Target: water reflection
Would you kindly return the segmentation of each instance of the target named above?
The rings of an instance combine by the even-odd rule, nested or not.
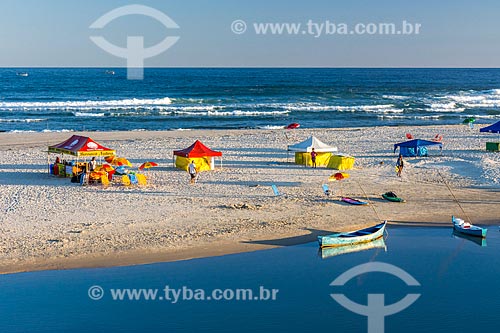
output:
[[[474,243],[482,247],[486,247],[487,245],[487,243],[486,238],[477,237],[464,234],[459,232],[455,230],[453,230],[452,235],[453,238],[460,239],[464,239]]]
[[[383,237],[381,237],[371,242],[343,246],[326,248],[320,248],[318,254],[322,259],[324,259],[349,253],[359,252],[371,249],[384,249],[385,253],[387,251],[387,247],[385,241]]]

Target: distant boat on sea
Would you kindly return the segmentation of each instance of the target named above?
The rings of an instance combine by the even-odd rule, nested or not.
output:
[[[111,70],[107,70],[106,69],[105,74],[110,75],[115,75],[115,71]]]
[[[30,75],[26,72],[19,72],[15,74],[18,76],[27,77]]]

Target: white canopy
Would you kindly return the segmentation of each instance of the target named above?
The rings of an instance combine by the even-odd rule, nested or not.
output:
[[[313,136],[312,136],[307,139],[299,143],[293,145],[289,145],[287,150],[289,151],[300,152],[311,152],[313,147],[314,148],[316,152],[334,152],[338,151],[337,147],[330,146],[320,141],[320,140]]]

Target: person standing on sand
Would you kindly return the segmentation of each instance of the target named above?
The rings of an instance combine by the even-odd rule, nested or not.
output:
[[[314,148],[312,148],[311,155],[312,167],[315,168],[316,168],[316,159],[317,153],[316,153]]]
[[[97,166],[97,163],[95,157],[92,157],[91,161],[89,163],[89,171],[91,172],[95,170]]]
[[[188,166],[188,171],[191,177],[190,182],[192,184],[194,184],[196,181],[197,172],[196,165],[194,161],[195,160],[191,160],[191,162]]]
[[[399,155],[396,166],[397,170],[397,176],[400,177],[401,177],[402,172],[404,167],[404,162],[402,156],[402,154],[399,154]]]

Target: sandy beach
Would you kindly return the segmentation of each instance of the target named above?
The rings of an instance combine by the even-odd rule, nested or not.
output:
[[[255,250],[314,241],[318,235],[371,225],[380,220],[388,220],[391,225],[433,225],[450,227],[451,215],[467,217],[475,224],[500,224],[500,154],[485,151],[485,142],[498,140],[495,134],[482,134],[463,125],[451,126],[356,128],[340,129],[254,130],[203,131],[52,133],[0,133],[0,250],[0,274],[35,270],[124,265],[176,260]],[[150,183],[146,186],[81,186],[47,174],[47,146],[63,141],[73,134],[87,135],[107,147],[116,149],[117,155],[127,157],[136,168],[145,161],[156,161],[160,166],[146,172]],[[293,164],[293,154],[287,155],[286,146],[306,139],[310,134],[356,158],[355,169],[350,171],[350,178],[340,182],[330,182],[329,186],[336,195],[328,197],[324,195],[321,187],[335,171],[324,168],[313,169]],[[188,147],[198,138],[209,147],[223,152],[223,167],[210,172],[202,173],[197,184],[189,185],[189,174],[172,166],[172,150]],[[397,154],[393,153],[393,144],[404,140],[407,132],[418,138],[430,139],[438,133],[442,133],[444,146],[442,156],[438,148],[430,148],[427,158],[408,158],[402,179],[396,177],[394,170]],[[338,202],[339,191],[346,195],[369,200],[371,204],[365,207],[353,207]],[[403,204],[391,203],[383,200],[380,194],[392,190],[408,201]],[[275,184],[284,195],[275,197],[270,184]],[[460,205],[455,202],[446,184],[451,188]]]

